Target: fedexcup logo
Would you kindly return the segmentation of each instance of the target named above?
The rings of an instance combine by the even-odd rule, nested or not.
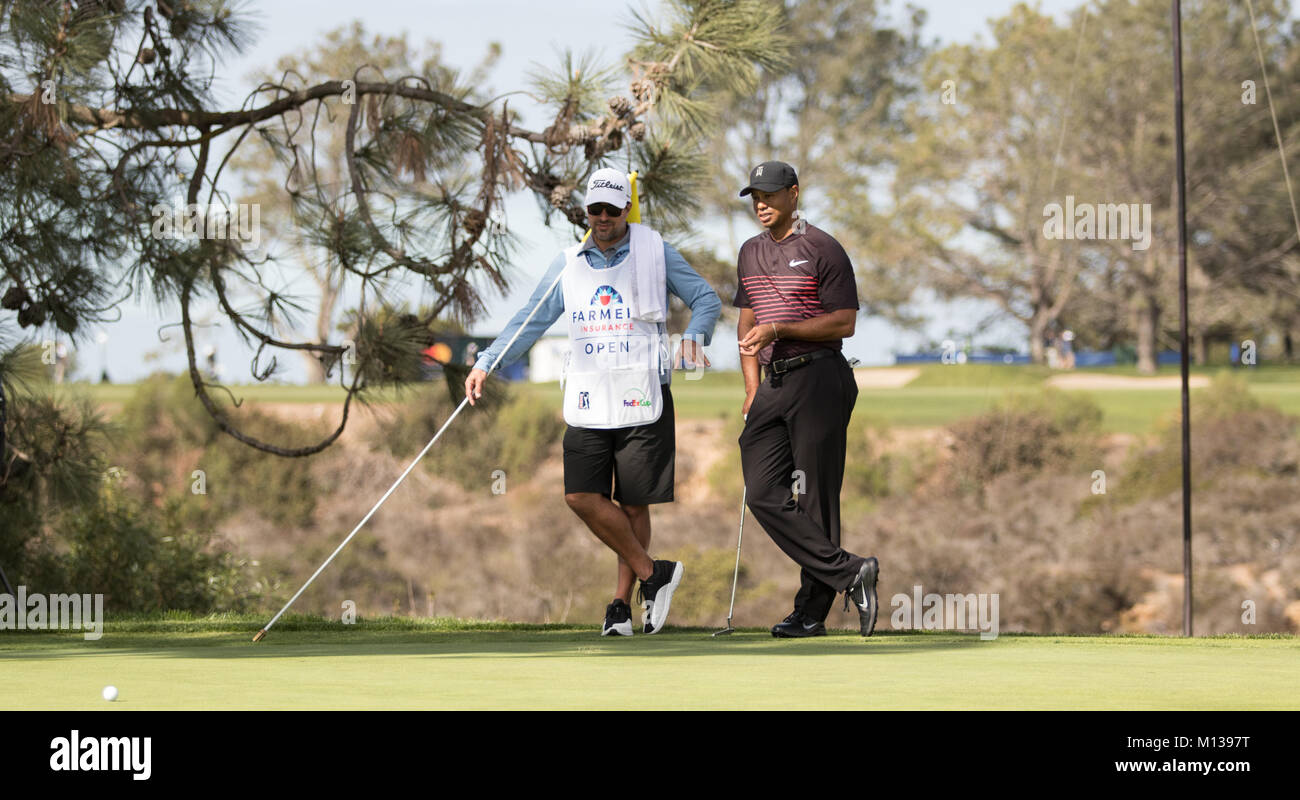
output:
[[[108,737],[80,736],[79,731],[74,729],[68,737],[56,737],[49,742],[52,752],[49,763],[51,771],[125,771],[133,773],[132,780],[148,780],[151,776],[151,737]]]
[[[603,285],[598,287],[591,300],[589,305],[609,306],[611,303],[616,304],[623,304],[623,297],[611,286]]]
[[[646,397],[641,390],[633,388],[628,390],[625,394],[623,400],[623,406],[627,408],[652,407],[652,401]]]

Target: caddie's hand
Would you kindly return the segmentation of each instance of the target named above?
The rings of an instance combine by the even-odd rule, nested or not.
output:
[[[696,341],[692,339],[683,338],[679,349],[674,359],[674,369],[683,369],[686,363],[692,364],[691,368],[702,366],[706,368],[712,366],[702,346]]]
[[[747,394],[742,407],[742,416],[746,418],[748,414],[756,393],[757,392],[752,391],[747,393]]]
[[[466,397],[468,398],[471,405],[475,405],[476,399],[481,398],[483,386],[488,374],[483,370],[474,367],[467,377],[465,383]]]
[[[739,341],[739,349],[742,356],[756,357],[766,346],[774,341],[776,337],[775,327],[772,323],[754,324],[744,338]]]

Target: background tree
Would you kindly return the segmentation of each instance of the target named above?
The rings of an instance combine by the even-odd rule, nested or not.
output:
[[[802,214],[833,230],[853,257],[862,278],[858,284],[869,313],[883,314],[896,322],[911,322],[903,311],[910,292],[894,274],[876,270],[875,203],[871,189],[889,167],[889,144],[908,133],[903,111],[919,89],[917,70],[926,51],[919,38],[925,12],[909,5],[897,6],[875,0],[786,0],[780,11],[793,40],[794,57],[787,67],[768,67],[754,91],[723,93],[714,101],[729,122],[727,128],[709,141],[710,182],[701,189],[706,210],[721,217],[727,225],[730,255],[715,273],[706,275],[720,292],[735,293],[734,255],[741,243],[736,222],[753,218],[747,202],[736,195],[753,165],[773,158],[795,164],[805,191],[801,199]],[[900,9],[898,21],[889,12]]]
[[[1177,288],[1171,54],[1168,4],[1160,0],[1103,0],[1082,6],[1064,26],[1022,4],[992,23],[992,42],[947,47],[934,54],[924,67],[925,94],[907,112],[910,135],[895,139],[888,159],[894,167],[888,210],[881,218],[864,217],[858,227],[875,230],[873,258],[901,300],[916,288],[930,288],[942,299],[982,298],[1025,327],[1033,361],[1043,363],[1048,332],[1068,326],[1078,332],[1080,346],[1106,348],[1135,343],[1139,371],[1154,372],[1159,349],[1175,346]],[[1188,2],[1184,7],[1191,322],[1202,361],[1208,338],[1280,324],[1294,306],[1265,299],[1294,294],[1294,230],[1248,16],[1243,4]],[[1048,238],[1044,233],[1045,211],[1052,202],[1064,206],[1069,195],[1080,204],[1151,204],[1151,246],[1134,250],[1132,240]],[[1294,76],[1293,40],[1282,27],[1290,12],[1286,2],[1255,3],[1265,62],[1289,83]],[[1288,150],[1294,153],[1297,137],[1295,100],[1274,92]],[[1250,78],[1259,86],[1259,103],[1244,105],[1242,81]]]
[[[1046,240],[1043,235],[1043,208],[1061,193],[1055,162],[1062,138],[1062,122],[1071,112],[1069,89],[1073,75],[1071,57],[1077,37],[1048,17],[1022,5],[993,24],[991,44],[952,45],[934,54],[924,66],[924,91],[906,114],[911,135],[891,142],[890,153],[896,165],[890,190],[892,209],[880,222],[874,241],[885,243],[876,256],[881,268],[907,289],[928,288],[944,300],[977,298],[993,302],[1002,314],[1020,322],[1028,329],[1030,353],[1036,364],[1044,361],[1044,335],[1068,302],[1086,262],[1073,242]],[[1064,159],[1072,160],[1067,135]],[[1081,69],[1100,69],[1094,62]],[[1068,162],[1059,172],[1071,171]]]
[[[442,64],[440,44],[431,42],[418,49],[409,44],[405,34],[395,37],[368,34],[360,20],[327,33],[317,47],[300,54],[283,56],[275,62],[274,72],[259,77],[266,84],[296,82],[305,87],[329,80],[333,76],[352,74],[363,66],[379,76],[395,76],[436,73],[444,83],[455,83],[456,71]],[[240,150],[230,165],[252,188],[243,197],[244,201],[261,205],[264,234],[290,250],[295,267],[311,280],[316,290],[314,333],[315,341],[329,341],[332,334],[336,308],[348,273],[327,248],[316,247],[299,235],[294,223],[292,202],[277,174],[275,152],[259,138]],[[293,133],[293,145],[314,145],[317,151],[314,166],[319,173],[308,178],[324,196],[324,203],[342,213],[351,190],[347,175],[346,148],[347,108],[340,96],[322,99],[323,115],[313,133],[300,129]],[[487,79],[500,54],[500,46],[489,44],[483,62],[474,68],[466,80],[476,103],[486,102],[491,94]],[[326,362],[313,352],[302,351],[308,382],[321,383],[327,381]],[[412,184],[425,191],[430,190],[424,174],[411,176]]]
[[[572,70],[540,77],[539,88],[554,117],[541,131],[522,128],[506,100],[480,102],[467,82],[425,63],[415,75],[385,75],[365,67],[309,85],[295,80],[260,85],[238,109],[218,109],[210,91],[218,57],[250,42],[236,5],[226,0],[189,0],[184,3],[92,1],[6,4],[0,26],[0,266],[5,308],[15,311],[21,329],[53,325],[76,338],[128,293],[147,294],[179,317],[195,392],[220,429],[251,446],[290,457],[316,453],[342,434],[352,399],[404,372],[392,362],[418,360],[422,337],[408,327],[359,325],[352,374],[339,378],[347,393],[338,427],[314,445],[287,448],[246,433],[212,395],[194,353],[194,303],[211,300],[258,352],[251,371],[259,381],[275,372],[277,352],[310,352],[332,369],[348,349],[341,342],[285,336],[305,307],[278,284],[280,254],[245,249],[232,239],[158,235],[159,211],[176,203],[230,205],[240,191],[227,168],[246,142],[258,138],[275,153],[293,219],[277,221],[359,284],[362,320],[399,281],[417,281],[429,315],[469,321],[483,310],[483,290],[504,288],[509,238],[500,210],[506,193],[522,189],[536,198],[548,220],[557,216],[577,231],[586,224],[578,190],[585,176],[628,147],[631,161],[643,167],[646,213],[658,223],[690,214],[690,187],[681,180],[710,119],[700,94],[710,87],[753,85],[757,69],[783,59],[787,46],[768,3],[761,0],[672,0],[661,19],[641,18],[635,30],[638,43],[622,71],[630,93],[599,101],[600,81]],[[346,106],[342,145],[347,192],[325,188],[316,137],[328,120],[330,100]]]

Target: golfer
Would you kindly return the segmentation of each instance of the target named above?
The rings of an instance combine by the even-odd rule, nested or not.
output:
[[[564,381],[564,477],[566,502],[600,540],[618,555],[618,577],[613,601],[608,605],[602,635],[632,635],[630,595],[635,577],[640,579],[644,633],[661,631],[684,570],[683,563],[652,559],[648,554],[651,537],[650,504],[672,502],[674,485],[675,427],[665,324],[669,291],[684,301],[692,313],[679,356],[692,364],[710,365],[701,347],[708,344],[722,304],[714,291],[659,234],[647,226],[626,222],[631,203],[628,177],[607,167],[591,174],[585,198],[591,234],[584,243],[568,248],[554,259],[526,307],[519,311],[496,340],[481,353],[464,386],[471,403],[480,397],[487,369],[500,354],[502,367],[520,358],[561,315],[566,313],[571,352]],[[532,309],[541,306],[508,353],[500,353]],[[560,274],[563,290],[542,298]]]
[[[853,372],[841,353],[842,340],[854,334],[858,303],[853,267],[837,240],[797,216],[799,188],[796,170],[782,161],[769,161],[754,167],[740,196],[751,196],[754,212],[765,231],[743,243],[738,256],[738,289],[733,303],[740,311],[738,338],[746,394],[742,410],[747,422],[739,439],[748,508],[775,543],[803,569],[793,612],[770,630],[776,638],[826,635],[824,623],[836,594],[843,590],[858,608],[862,636],[871,636],[877,619],[877,558],[858,556],[841,549],[839,496],[844,472],[847,428],[858,392]]]

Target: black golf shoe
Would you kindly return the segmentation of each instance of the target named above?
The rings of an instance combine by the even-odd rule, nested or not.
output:
[[[643,633],[650,634],[654,632],[654,628],[650,622],[653,605],[649,600],[643,600],[642,605],[643,611],[641,620],[643,627]]]
[[[629,605],[621,599],[616,599],[607,606],[605,619],[601,634],[603,636],[615,635],[628,636],[633,636],[633,629],[631,621],[631,610]]]
[[[772,636],[778,638],[800,638],[818,636],[825,636],[827,632],[823,623],[806,616],[801,611],[795,610],[780,623],[771,628]]]
[[[844,608],[847,612],[850,599],[857,608],[860,620],[860,628],[862,636],[871,636],[874,630],[878,613],[877,582],[879,574],[878,560],[874,557],[867,557],[856,579],[846,592]]]
[[[664,560],[655,560],[653,572],[650,578],[641,581],[638,591],[641,600],[650,602],[649,619],[645,627],[645,633],[653,634],[661,631],[669,613],[672,596],[679,585],[684,574],[684,565],[680,562],[675,562]]]

